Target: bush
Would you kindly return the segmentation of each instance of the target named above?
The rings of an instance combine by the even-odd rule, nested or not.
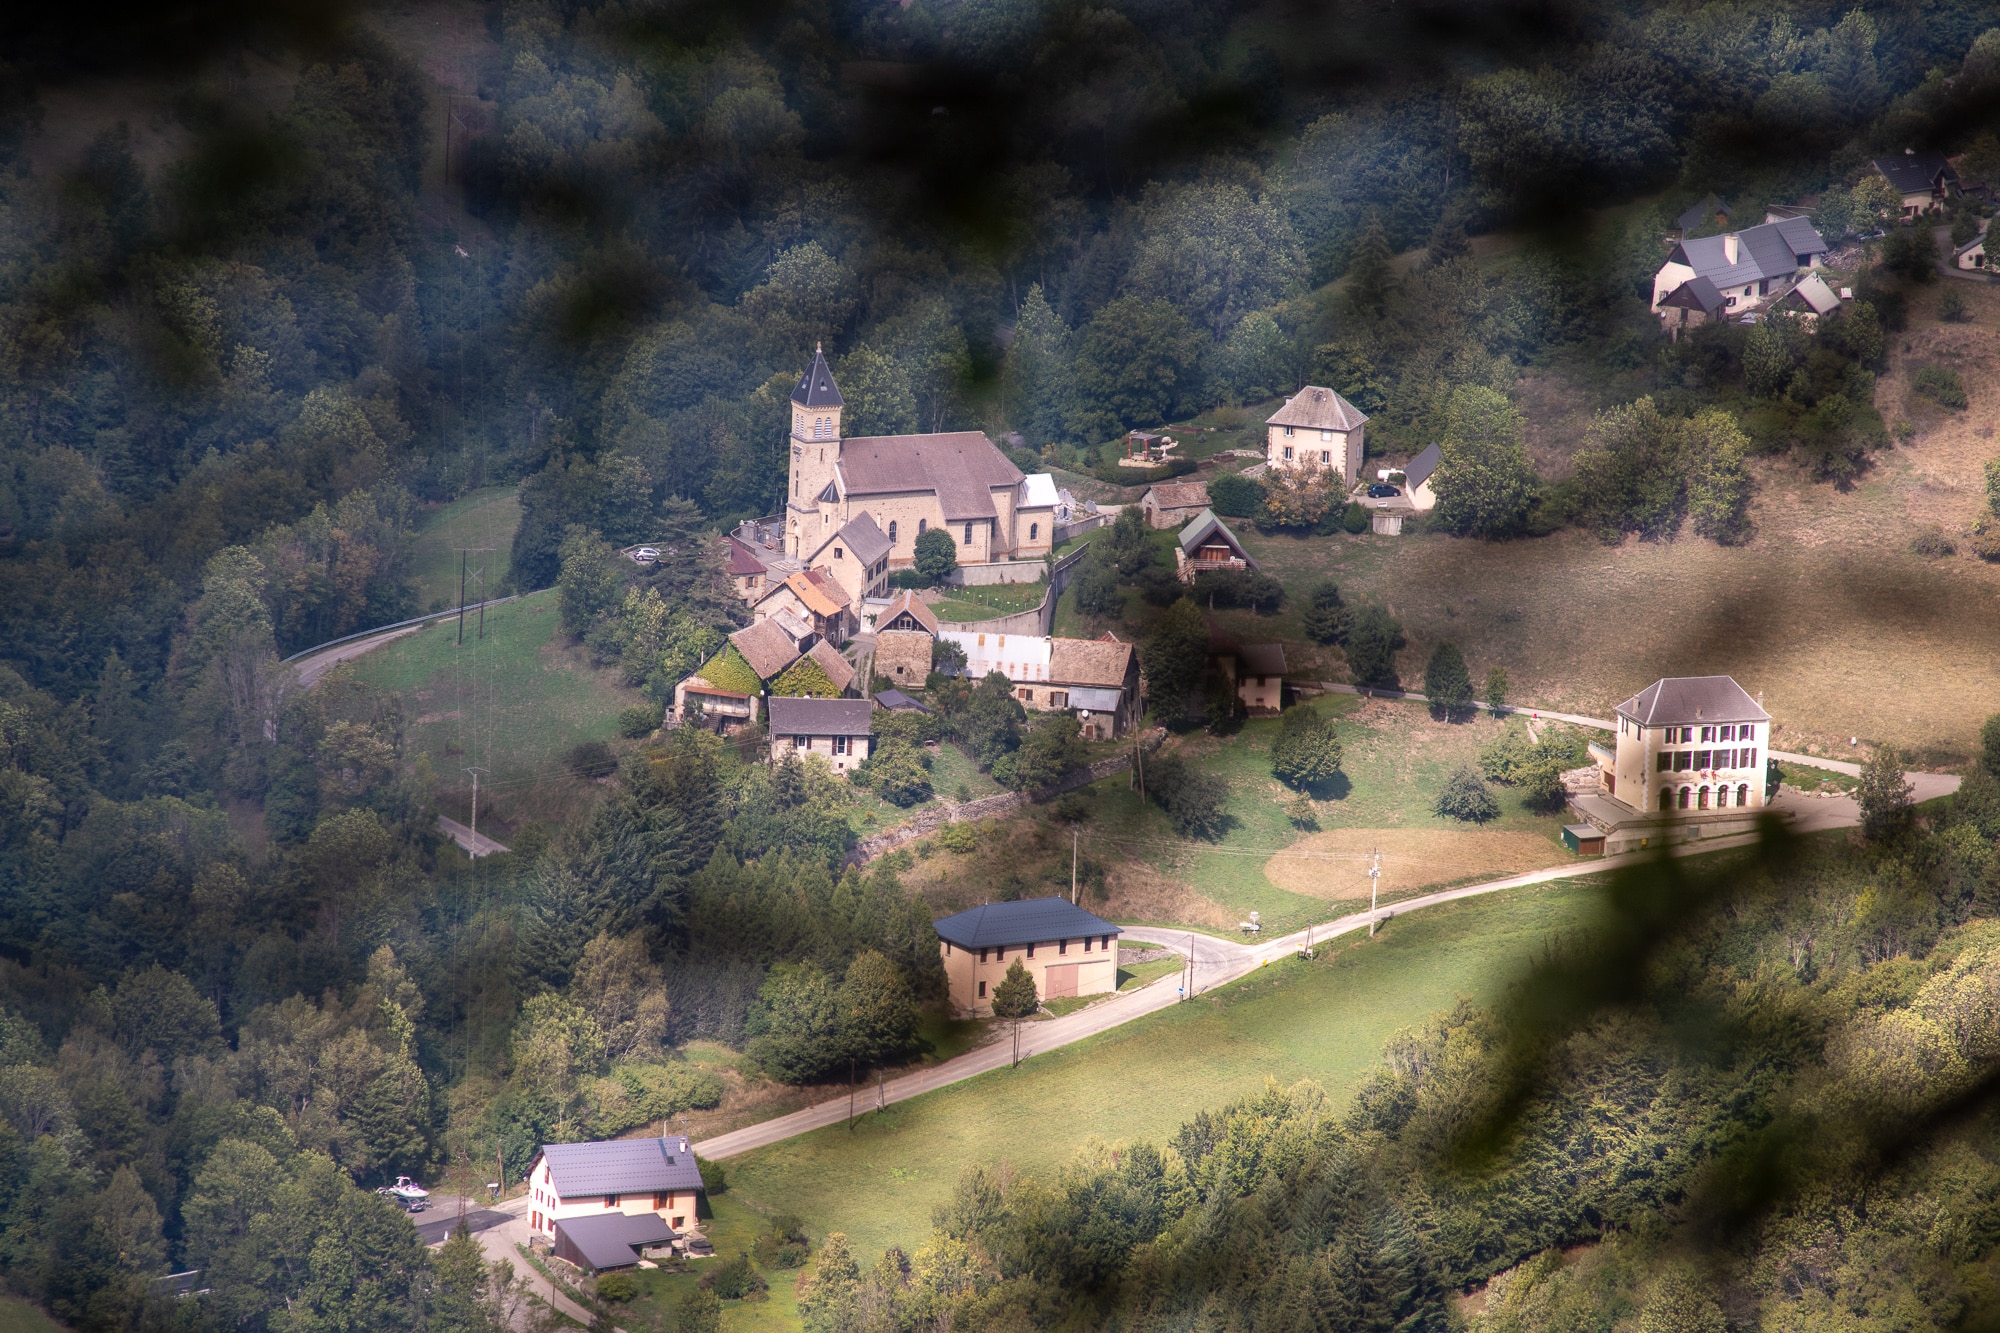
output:
[[[660,704],[645,703],[631,706],[621,710],[618,716],[619,733],[622,737],[634,739],[648,735],[659,727],[665,712]]]
[[[1275,614],[1283,601],[1283,588],[1274,578],[1259,571],[1211,570],[1198,575],[1193,585],[1194,600],[1212,608],[1248,608],[1263,614]]]
[[[1238,473],[1224,473],[1211,480],[1208,487],[1211,505],[1215,513],[1223,517],[1256,518],[1263,516],[1265,501],[1265,489],[1256,480]]]
[[[564,764],[573,775],[586,780],[595,780],[607,777],[617,770],[617,761],[606,743],[599,741],[589,741],[578,744],[567,751],[564,757]]]
[[[1909,543],[1911,552],[1923,557],[1933,559],[1949,557],[1956,554],[1957,547],[1940,525],[1930,524],[1918,530]]]
[[[1938,315],[1941,320],[1947,322],[1966,322],[1970,317],[1970,311],[1961,293],[1954,287],[1949,287],[1941,295],[1938,305]]]
[[[721,1300],[739,1300],[759,1295],[768,1290],[768,1283],[755,1268],[748,1254],[740,1253],[730,1258],[719,1261],[699,1280],[699,1285],[709,1289]]]
[[[701,1158],[697,1155],[695,1160],[698,1172],[702,1181],[704,1193],[711,1198],[725,1194],[729,1188],[726,1170],[721,1164]]]
[[[1918,370],[1913,381],[1913,391],[1951,410],[1964,410],[1968,405],[1968,399],[1960,377],[1954,370],[1936,366],[1925,366]]]
[[[1395,655],[1405,644],[1401,623],[1380,606],[1365,603],[1350,614],[1347,625],[1345,645],[1350,672],[1357,684],[1396,689],[1399,683],[1395,665]]]
[[[1274,777],[1299,790],[1325,787],[1341,774],[1342,750],[1334,723],[1310,708],[1296,707],[1283,713],[1278,736],[1272,746],[1272,769]]]
[[[1923,283],[1935,282],[1937,254],[1929,225],[1895,228],[1881,244],[1881,263],[1883,268],[1912,282]]]
[[[1350,502],[1343,513],[1341,525],[1346,532],[1352,535],[1358,535],[1368,530],[1371,524],[1370,512],[1358,502]]]
[[[1175,756],[1155,761],[1145,769],[1146,795],[1161,806],[1176,830],[1184,837],[1198,837],[1212,840],[1226,830],[1231,822],[1225,810],[1228,792],[1227,783],[1215,774],[1193,767]]]
[[[959,854],[968,854],[977,848],[979,841],[979,832],[976,824],[969,822],[957,822],[948,825],[938,833],[936,840],[938,845],[951,852]]]
[[[632,1302],[638,1296],[638,1287],[633,1275],[615,1271],[596,1278],[595,1286],[597,1298],[605,1302],[622,1304]]]
[[[1470,767],[1460,767],[1447,778],[1434,804],[1434,812],[1440,816],[1471,822],[1482,823],[1498,817],[1500,812],[1497,801],[1478,772]]]
[[[1322,644],[1335,644],[1346,636],[1347,616],[1337,585],[1330,580],[1323,580],[1315,585],[1310,594],[1308,607],[1303,618],[1303,629],[1309,639]]]
[[[890,577],[890,585],[896,589],[917,590],[929,586],[929,581],[914,568],[906,568],[895,571]]]

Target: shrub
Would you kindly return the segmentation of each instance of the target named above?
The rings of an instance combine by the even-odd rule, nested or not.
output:
[[[1399,684],[1395,664],[1395,655],[1405,644],[1400,622],[1378,605],[1365,604],[1354,609],[1348,620],[1345,644],[1350,673],[1358,684],[1395,689]]]
[[[632,1302],[639,1295],[636,1281],[629,1273],[615,1272],[598,1277],[595,1284],[597,1297],[602,1301],[621,1304]]]
[[[1302,791],[1327,785],[1341,774],[1342,750],[1334,723],[1310,708],[1296,707],[1283,713],[1278,736],[1272,746],[1272,772],[1283,782]]]
[[[946,850],[958,854],[968,854],[977,848],[979,841],[978,827],[972,822],[957,822],[948,825],[938,833],[936,842]]]
[[[622,737],[635,739],[649,734],[660,726],[664,713],[663,706],[656,704],[644,703],[631,706],[621,710],[618,716],[619,733]]]
[[[1940,525],[1930,524],[1918,530],[1909,543],[1911,552],[1923,557],[1933,559],[1949,557],[1956,554],[1957,547]]]
[[[1213,839],[1226,830],[1230,822],[1226,809],[1228,790],[1226,782],[1214,773],[1193,767],[1175,756],[1158,760],[1144,771],[1147,796],[1160,804],[1175,828],[1182,836]]]
[[[726,1170],[721,1164],[701,1158],[697,1155],[695,1161],[702,1182],[704,1193],[712,1198],[726,1193],[729,1187]]]
[[[1447,778],[1436,799],[1434,810],[1440,816],[1471,822],[1482,823],[1499,816],[1498,802],[1478,772],[1470,767],[1460,767]]]
[[[710,1289],[720,1300],[739,1300],[762,1294],[768,1289],[768,1283],[756,1269],[747,1253],[740,1253],[730,1258],[719,1261],[699,1280],[699,1285]]]
[[[929,586],[929,581],[914,568],[906,568],[895,571],[890,577],[891,586],[900,589],[915,590]]]
[[[1938,315],[1941,320],[1947,322],[1964,322],[1970,318],[1970,311],[1962,295],[1956,288],[1949,287],[1941,295],[1938,305]]]
[[[1980,518],[1967,545],[1973,554],[1986,561],[2000,561],[2000,520],[1990,515]]]
[[[1256,480],[1237,473],[1224,473],[1212,479],[1208,486],[1212,509],[1222,517],[1256,518],[1264,514],[1265,490]]]
[[[1960,377],[1954,370],[1936,366],[1924,366],[1917,371],[1913,381],[1913,391],[1951,410],[1964,410],[1968,405],[1968,399]]]
[[[587,780],[594,780],[606,777],[616,771],[617,761],[606,743],[601,741],[587,741],[570,748],[563,757],[565,765],[575,776]]]
[[[1358,535],[1368,530],[1371,522],[1369,511],[1357,502],[1350,502],[1344,512],[1341,525],[1346,532],[1352,535]]]
[[[1347,616],[1337,585],[1330,580],[1323,580],[1315,585],[1310,594],[1308,607],[1303,618],[1303,627],[1307,637],[1318,643],[1325,644],[1338,643],[1346,634]]]

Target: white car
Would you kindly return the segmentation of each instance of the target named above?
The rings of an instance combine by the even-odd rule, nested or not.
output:
[[[631,553],[630,557],[636,564],[649,564],[657,562],[660,557],[659,550],[648,546],[637,548]]]

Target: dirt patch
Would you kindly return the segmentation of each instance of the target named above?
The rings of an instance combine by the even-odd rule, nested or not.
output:
[[[1486,830],[1389,829],[1334,829],[1311,835],[1267,861],[1264,874],[1272,883],[1291,892],[1331,900],[1367,899],[1370,892],[1368,870],[1378,849],[1381,854],[1381,893],[1402,894],[1480,874],[1502,875],[1565,863],[1569,858],[1562,848],[1535,834]]]

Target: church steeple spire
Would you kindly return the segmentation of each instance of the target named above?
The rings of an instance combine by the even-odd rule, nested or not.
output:
[[[824,357],[822,346],[816,343],[813,360],[791,396],[792,403],[808,409],[844,407],[844,402]]]

